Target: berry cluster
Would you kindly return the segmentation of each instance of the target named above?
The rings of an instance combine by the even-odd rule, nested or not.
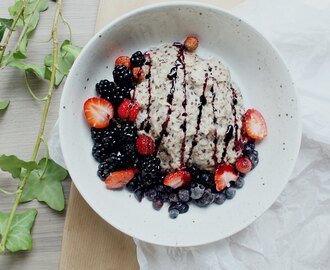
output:
[[[131,99],[131,92],[137,83],[141,82],[145,77],[143,66],[150,63],[149,56],[137,51],[131,57],[121,56],[116,59],[113,74],[113,82],[102,80],[96,84],[96,92],[99,96],[87,100],[84,105],[85,116],[91,128],[91,137],[93,141],[92,155],[99,164],[97,174],[101,180],[105,182],[107,188],[112,189],[126,187],[140,201],[145,197],[152,202],[154,209],[160,210],[166,202],[170,205],[168,209],[170,218],[175,218],[180,214],[186,213],[189,209],[189,204],[193,203],[199,207],[206,207],[214,203],[220,205],[226,201],[234,198],[237,189],[243,188],[245,174],[255,168],[259,162],[258,153],[255,149],[255,141],[261,141],[267,134],[266,124],[262,116],[257,110],[249,109],[245,114],[243,127],[247,141],[241,155],[234,164],[228,164],[222,163],[217,165],[215,172],[204,171],[192,164],[178,171],[165,174],[162,170],[160,160],[157,156],[157,151],[154,140],[147,135],[139,134],[135,121],[140,110],[139,105],[136,101]],[[197,37],[189,36],[184,43],[184,49],[190,53],[198,48],[198,41]]]

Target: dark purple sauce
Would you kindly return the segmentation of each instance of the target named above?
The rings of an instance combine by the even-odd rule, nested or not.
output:
[[[208,78],[208,73],[205,73],[205,78],[203,86],[203,91],[201,96],[200,97],[200,105],[198,106],[199,112],[197,118],[196,131],[193,138],[192,143],[192,145],[190,149],[188,158],[187,163],[190,159],[194,148],[197,144],[197,141],[196,141],[200,127],[201,118],[202,116],[203,106],[206,105],[206,99],[205,94]]]
[[[144,129],[146,133],[150,133],[149,132],[151,128],[150,121],[150,111],[152,94],[151,87],[151,73],[152,63],[149,55],[148,54],[150,61],[149,61],[145,64],[149,66],[148,71],[148,75],[147,73],[146,77],[148,80],[148,99],[147,114],[147,118],[142,122],[140,126],[140,130]],[[135,95],[135,91],[134,89],[134,94],[132,95]]]
[[[177,42],[176,42],[172,45],[179,48],[176,61],[175,62],[175,66],[171,68],[170,72],[167,76],[170,81],[171,79],[171,87],[170,92],[167,96],[167,101],[170,105],[168,109],[165,121],[162,124],[162,129],[158,138],[155,140],[156,152],[158,152],[159,146],[164,136],[168,136],[167,128],[170,120],[170,118],[172,111],[172,104],[176,88],[175,88],[177,76],[177,69],[181,64],[184,69],[184,73],[185,71],[184,54],[183,50],[184,48],[182,44]]]
[[[214,140],[213,139],[214,146],[214,150],[212,158],[213,158],[214,164],[214,168],[216,169],[218,164],[217,151],[218,136],[217,131],[217,119],[215,114],[215,110],[216,112],[214,101],[215,103],[215,95],[216,97],[214,90],[212,86],[211,90],[212,96],[212,102],[213,118],[214,132],[213,136]]]

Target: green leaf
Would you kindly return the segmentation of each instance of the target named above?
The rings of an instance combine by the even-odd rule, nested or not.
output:
[[[46,0],[40,0],[38,4],[38,0],[32,0],[28,2],[25,8],[22,17],[18,21],[17,25],[20,26],[27,24],[27,28],[25,33],[16,51],[14,52],[13,57],[17,59],[22,59],[27,57],[26,55],[28,40],[31,35],[36,28],[38,24],[40,17],[40,13],[48,9],[48,5]],[[18,16],[23,3],[21,0],[17,0],[15,4],[9,8],[10,15],[14,17]]]
[[[11,27],[14,20],[12,19],[0,18],[0,24],[6,26],[6,28],[10,29],[9,28]]]
[[[38,167],[37,166],[36,162],[32,161],[27,162],[19,159],[15,156],[14,155],[6,156],[8,155],[3,155],[1,156],[0,157],[0,169],[7,172],[11,173],[13,178],[15,178],[19,177],[21,173],[21,169],[23,168],[29,171],[31,171]]]
[[[56,75],[56,80],[55,85],[57,86],[60,84],[64,77],[68,75],[71,68],[75,60],[78,56],[82,48],[78,46],[72,45],[71,41],[67,40],[64,40],[61,46],[60,50],[60,54],[58,58],[58,69]],[[50,54],[45,57],[44,61],[45,67],[46,65],[51,73],[51,69],[53,62],[53,54]],[[50,76],[46,78],[50,80]]]
[[[7,238],[6,245],[6,249],[12,252],[16,252],[22,250],[32,250],[32,239],[31,232],[37,213],[37,209],[32,209],[20,214],[16,214],[13,219]],[[10,215],[9,213],[4,213],[0,212],[0,233],[2,237],[4,232],[8,220]]]
[[[1,42],[5,32],[6,28],[6,26],[0,24],[0,42]],[[1,47],[0,50],[1,52]]]
[[[0,111],[3,110],[5,110],[9,105],[10,101],[8,100],[2,100],[4,101],[0,101]]]
[[[21,60],[17,59],[13,58],[11,58],[8,64],[9,66],[17,68],[25,72],[33,73],[39,77],[41,79],[45,79],[46,77],[46,72],[47,74],[46,67],[44,66],[42,66],[25,62]],[[4,63],[6,59],[7,58],[4,58]]]
[[[44,158],[40,160],[37,168],[31,172],[29,177],[27,181],[21,198],[21,202],[27,202],[36,199],[40,201],[44,202],[51,208],[58,211],[62,211],[65,207],[65,203],[63,189],[61,182],[67,177],[67,171],[59,165],[54,162],[53,160],[49,159],[46,168],[46,159]],[[25,174],[23,173],[20,178],[23,179]]]

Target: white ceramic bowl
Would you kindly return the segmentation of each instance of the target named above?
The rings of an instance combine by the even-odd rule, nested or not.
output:
[[[272,205],[285,186],[295,163],[300,144],[301,126],[297,96],[289,72],[277,50],[255,29],[240,19],[223,10],[203,4],[178,2],[156,5],[139,9],[125,15],[108,25],[93,37],[83,50],[72,68],[66,82],[61,102],[60,115],[60,138],[65,161],[71,176],[77,188],[86,201],[103,219],[126,234],[151,243],[170,246],[189,246],[205,244],[227,237],[246,227]],[[257,147],[260,157],[260,162],[256,169],[247,175],[244,188],[237,191],[235,199],[226,201],[222,206],[212,205],[205,210],[191,205],[189,212],[180,216],[174,220],[169,218],[167,207],[157,212],[149,201],[143,200],[140,204],[127,190],[115,191],[107,190],[104,183],[98,179],[96,173],[98,164],[91,155],[92,143],[90,136],[90,130],[83,116],[83,104],[86,99],[95,95],[95,84],[102,79],[112,79],[112,71],[115,58],[120,55],[129,55],[138,50],[146,50],[152,46],[184,40],[188,34],[198,34],[200,41],[199,54],[204,57],[219,57],[230,68],[233,80],[237,83],[243,94],[246,108],[256,107],[264,116],[268,125],[268,137]]]

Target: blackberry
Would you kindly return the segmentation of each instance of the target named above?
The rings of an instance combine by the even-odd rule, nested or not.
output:
[[[116,86],[113,90],[112,92],[107,93],[103,95],[101,95],[101,97],[112,103],[113,106],[117,107],[121,104],[125,97],[126,98],[130,98],[130,92],[132,91],[132,87]]]
[[[105,131],[102,138],[100,140],[101,143],[109,146],[107,147],[112,150],[112,151],[116,149],[120,146],[120,131],[119,131],[115,128],[107,128],[109,129]]]
[[[100,143],[107,129],[100,129],[92,127],[91,130],[91,137],[94,142],[96,142]]]
[[[152,156],[146,156],[146,157],[140,160],[139,165],[140,170],[143,181],[147,186],[149,186],[156,183],[159,183],[161,179],[161,173],[160,162],[159,158]]]
[[[138,136],[137,133],[137,129],[136,125],[128,123],[123,123],[122,128],[122,140],[127,143],[132,142],[136,140]]]
[[[136,160],[137,156],[135,148],[135,144],[133,143],[128,143],[130,144],[125,144],[122,148],[122,152],[126,158],[127,160],[131,162]]]
[[[113,71],[113,77],[116,84],[120,86],[131,86],[133,81],[133,76],[131,70],[126,67],[127,66],[120,65],[118,66],[116,66]]]
[[[127,162],[126,158],[120,151],[116,151],[109,154],[108,159],[107,157],[106,162],[108,162],[113,169],[113,170],[117,170],[124,169],[126,166],[127,168]]]
[[[99,143],[95,143],[92,149],[92,154],[95,159],[99,162],[101,162],[105,161],[109,154],[107,146],[109,145],[105,144],[105,145]]]
[[[112,171],[112,167],[111,166],[108,162],[104,161],[99,164],[97,174],[102,181],[104,181],[109,175]]]
[[[133,53],[130,59],[131,65],[134,67],[142,67],[142,66],[145,62],[145,58],[142,52],[140,51],[136,51],[138,52]]]
[[[98,95],[102,97],[105,96],[111,95],[113,94],[115,89],[115,85],[114,82],[111,82],[105,79],[106,80],[101,80],[100,82],[96,84],[96,91]]]

